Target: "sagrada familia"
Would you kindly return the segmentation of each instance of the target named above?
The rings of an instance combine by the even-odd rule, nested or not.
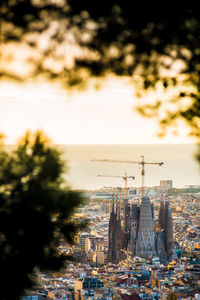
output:
[[[124,202],[123,217],[121,213],[121,206],[119,201],[117,195],[113,195],[109,223],[109,239],[108,262],[116,264],[123,258],[123,250],[128,251],[132,257],[137,256],[148,259],[157,256],[162,264],[177,258],[176,255],[173,238],[173,233],[172,214],[170,204],[167,195],[161,194],[159,214],[157,225],[154,221],[154,210],[153,203],[150,202],[150,198],[146,196],[143,197],[140,204],[130,203],[126,199]]]

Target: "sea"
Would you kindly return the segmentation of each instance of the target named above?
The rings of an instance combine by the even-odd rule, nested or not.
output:
[[[69,185],[76,189],[92,190],[99,189],[103,187],[123,187],[124,185],[122,178],[108,176],[123,176],[125,173],[129,176],[135,176],[135,180],[128,180],[128,186],[132,186],[137,187],[141,186],[141,165],[136,162],[141,162],[141,156],[144,156],[145,162],[153,163],[164,162],[162,166],[145,164],[145,186],[157,186],[160,184],[160,180],[173,180],[173,187],[185,187],[188,185],[200,185],[200,166],[195,157],[198,150],[197,146],[193,144],[152,144],[110,145],[106,145],[60,145],[58,146],[62,151],[68,167],[68,170],[65,177]],[[120,160],[120,163],[102,162],[92,161],[95,159],[109,159]],[[122,160],[131,160],[137,163],[123,163]],[[105,175],[101,177],[97,175]]]

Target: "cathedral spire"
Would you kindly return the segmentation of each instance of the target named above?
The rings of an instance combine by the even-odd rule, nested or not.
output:
[[[121,250],[122,246],[121,235],[122,237],[121,230],[121,224],[119,210],[120,212],[119,206],[118,199],[117,195],[112,194],[112,209],[110,214],[109,225],[109,242],[108,261],[115,264],[117,264],[121,259]]]
[[[175,249],[174,245],[173,236],[173,230],[172,213],[170,204],[167,193],[164,196],[162,192],[161,194],[160,205],[159,216],[159,220],[160,229],[164,246],[165,251],[167,256],[167,260],[175,259],[176,257]]]
[[[173,226],[172,213],[170,203],[167,195],[166,194],[165,201],[165,208],[166,224],[164,229],[166,240],[166,246],[167,258],[168,260],[172,260],[177,258],[176,256],[174,243],[173,236]]]
[[[146,258],[149,257],[153,257],[155,254],[155,235],[153,219],[152,214],[152,208],[149,197],[146,196],[142,198],[142,200],[140,208],[140,219],[138,235],[137,252],[138,256]]]
[[[160,198],[160,203],[159,216],[158,221],[161,228],[163,228],[165,224],[164,225],[165,220],[164,213],[164,207],[165,205],[164,196],[162,192]]]

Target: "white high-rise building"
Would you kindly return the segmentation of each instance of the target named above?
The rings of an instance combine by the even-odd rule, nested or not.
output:
[[[171,180],[160,180],[160,187],[162,191],[167,191],[168,189],[172,189],[173,187],[173,181]]]

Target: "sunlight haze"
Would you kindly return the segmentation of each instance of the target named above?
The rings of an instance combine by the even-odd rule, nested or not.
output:
[[[6,144],[13,144],[28,129],[32,130],[43,129],[51,139],[53,143],[60,144],[135,144],[168,143],[191,143],[193,141],[187,137],[187,131],[185,127],[181,128],[180,133],[178,137],[170,133],[161,139],[156,136],[159,131],[159,126],[156,119],[146,119],[141,116],[134,110],[134,106],[137,100],[133,97],[133,91],[132,87],[122,80],[110,80],[103,85],[103,88],[97,91],[90,89],[84,92],[68,93],[57,85],[45,83],[36,83],[19,85],[8,82],[1,82],[0,87],[0,107],[1,113],[0,126],[1,130],[6,136]]]

